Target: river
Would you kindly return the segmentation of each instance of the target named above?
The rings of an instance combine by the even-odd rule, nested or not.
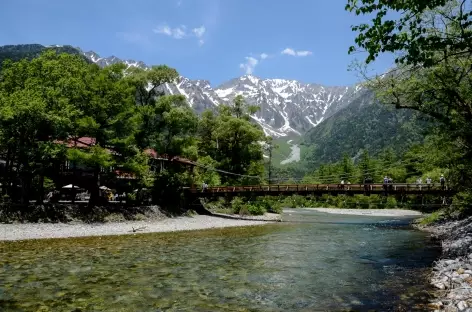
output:
[[[406,218],[336,215],[304,210],[286,210],[284,219],[292,221],[260,226],[185,232],[63,239],[0,242],[0,311],[9,311],[375,311],[413,311],[415,306],[428,300],[425,274],[439,253],[439,248],[423,233],[411,229]]]

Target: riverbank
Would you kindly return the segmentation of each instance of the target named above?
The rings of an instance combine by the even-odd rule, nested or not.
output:
[[[442,255],[440,259],[434,263],[433,271],[430,280],[431,284],[437,289],[436,296],[437,300],[430,305],[436,311],[472,311],[472,217],[459,221],[451,221],[440,224],[425,226],[417,225],[417,228],[431,233],[431,235],[437,239],[441,240],[442,251]]]
[[[380,216],[390,216],[394,217],[394,216],[398,217],[405,216],[420,216],[423,214],[418,211],[402,209],[356,209],[334,208],[300,208],[303,209],[314,210],[320,212],[335,214],[352,215],[357,215]]]
[[[215,217],[209,216],[197,215],[192,217],[187,216],[139,221],[112,222],[106,223],[91,223],[91,224],[79,222],[75,223],[36,223],[14,224],[0,224],[0,241],[11,240],[58,238],[115,235],[121,235],[139,233],[146,233],[169,232],[219,228],[261,225],[269,223],[268,221],[246,219],[246,220]]]

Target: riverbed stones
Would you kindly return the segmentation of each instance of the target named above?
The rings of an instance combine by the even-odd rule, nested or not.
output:
[[[446,288],[444,284],[442,283],[437,283],[433,284],[435,287],[441,290],[444,290]]]
[[[463,311],[467,309],[465,308],[468,308],[468,306],[466,302],[465,301],[461,301],[457,304],[457,309],[458,307],[459,311]]]
[[[440,291],[436,292],[436,300],[440,300],[443,306],[431,306],[432,309],[443,312],[444,311],[468,311],[472,312],[472,217],[459,221],[455,221],[429,227],[424,229],[431,232],[433,237],[441,240],[442,252],[442,259],[435,262],[430,281],[433,286]]]

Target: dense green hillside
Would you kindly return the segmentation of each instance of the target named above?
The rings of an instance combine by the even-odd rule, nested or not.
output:
[[[360,155],[361,150],[366,149],[372,155],[376,155],[382,150],[388,147],[392,147],[396,153],[402,153],[413,144],[423,141],[426,127],[428,123],[424,120],[420,120],[412,111],[400,110],[378,103],[370,91],[360,91],[364,92],[345,108],[341,110],[305,134],[301,144],[306,147],[306,151],[302,156],[302,163],[312,168],[324,163],[339,161],[345,152],[352,158]]]
[[[68,45],[62,46],[54,46],[48,47],[38,44],[24,44],[20,45],[10,45],[0,46],[0,68],[4,60],[9,59],[13,61],[18,61],[25,58],[30,59],[37,57],[41,54],[40,53],[46,49],[53,49],[60,53],[81,54],[81,51],[77,48]]]

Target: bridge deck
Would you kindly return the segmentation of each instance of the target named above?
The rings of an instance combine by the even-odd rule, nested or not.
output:
[[[335,184],[293,184],[291,185],[264,185],[242,186],[219,186],[209,187],[204,190],[201,188],[188,188],[186,191],[197,197],[213,197],[229,195],[236,196],[253,195],[257,196],[276,195],[290,195],[295,194],[304,195],[308,195],[312,194],[317,195],[328,194],[332,195],[343,194],[385,194],[384,184],[371,184],[367,185],[361,184],[347,184],[343,185]],[[396,183],[388,185],[387,194],[413,194],[448,195],[454,192],[450,189],[442,189],[441,184],[417,184]]]

